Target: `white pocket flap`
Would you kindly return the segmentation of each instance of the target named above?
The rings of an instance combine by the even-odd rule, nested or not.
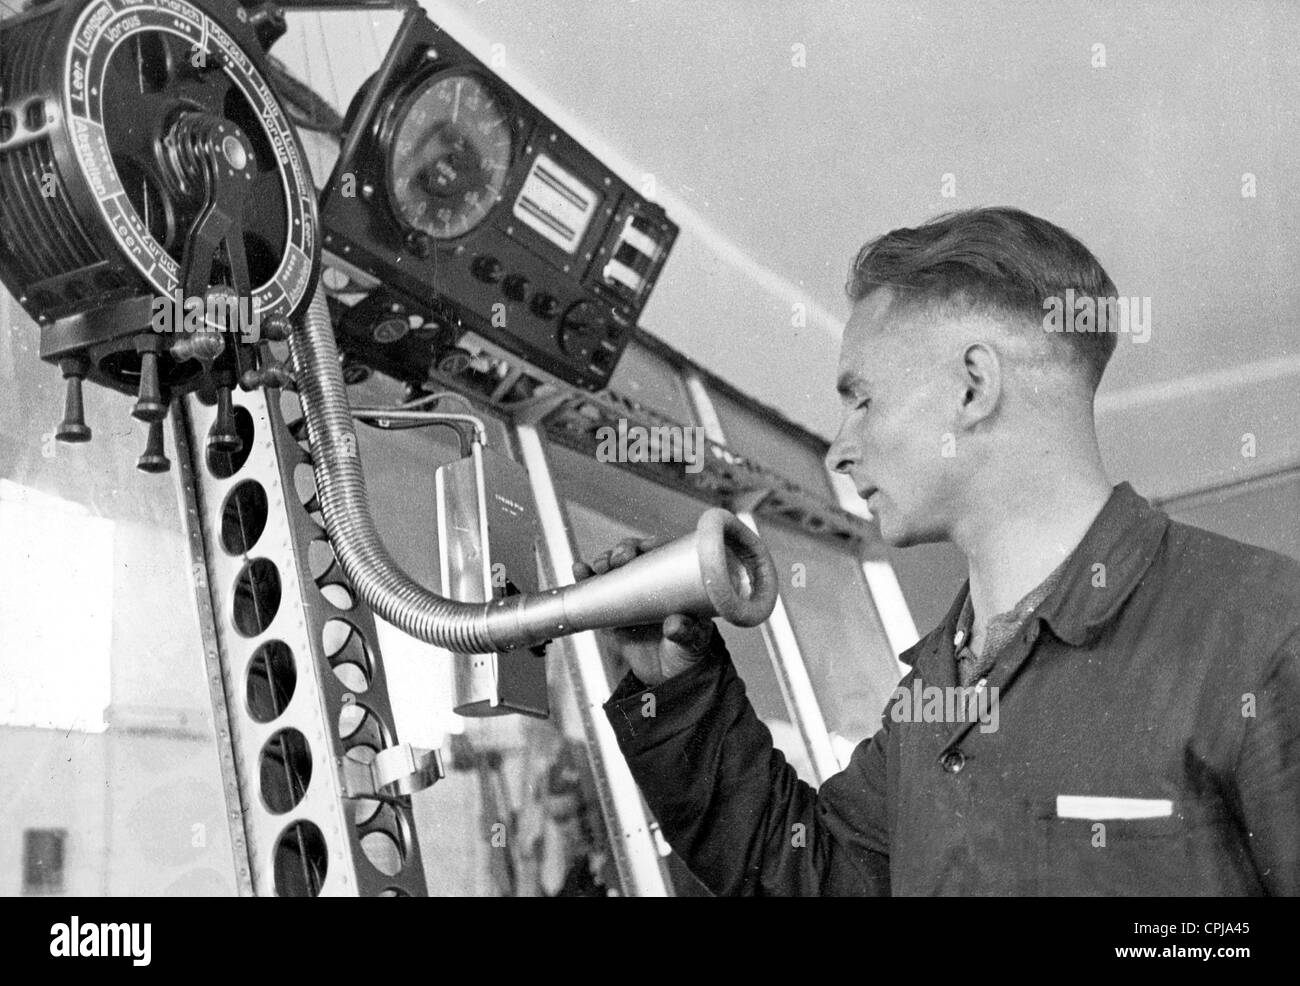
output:
[[[1095,820],[1160,818],[1172,816],[1173,802],[1167,799],[1147,799],[1095,796],[1058,795],[1056,808],[1057,818]]]

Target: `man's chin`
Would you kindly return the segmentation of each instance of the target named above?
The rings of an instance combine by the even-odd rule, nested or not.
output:
[[[891,548],[907,548],[919,542],[910,537],[905,532],[901,533],[893,532],[882,525],[881,530],[881,538],[884,543]]]
[[[904,548],[927,543],[933,543],[945,539],[940,535],[934,535],[924,530],[909,526],[891,523],[890,519],[881,515],[878,519],[881,539],[886,545],[892,548]]]

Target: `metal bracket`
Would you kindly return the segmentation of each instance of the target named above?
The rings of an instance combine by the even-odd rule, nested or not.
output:
[[[420,749],[404,743],[384,748],[369,762],[363,762],[346,756],[336,757],[342,798],[353,799],[395,800],[428,788],[446,776],[440,749]]]

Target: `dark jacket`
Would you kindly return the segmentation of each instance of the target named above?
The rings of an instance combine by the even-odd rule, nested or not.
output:
[[[1121,483],[1066,564],[1062,580],[1000,656],[987,682],[998,693],[998,729],[985,731],[979,722],[935,722],[899,714],[903,688],[955,685],[953,634],[967,591],[960,592],[943,624],[900,656],[912,667],[882,717],[882,729],[855,749],[848,767],[815,790],[797,778],[754,713],[719,635],[712,655],[654,690],[655,702],[643,702],[644,685],[629,674],[605,706],[629,765],[671,845],[706,885],[719,894],[1217,894],[1300,894],[1300,563],[1169,519]],[[1059,795],[1170,801],[1166,818],[1057,817]]]

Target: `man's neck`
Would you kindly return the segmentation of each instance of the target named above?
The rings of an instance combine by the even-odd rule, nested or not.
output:
[[[992,616],[1014,609],[1017,603],[1046,579],[1079,544],[1111,495],[1111,486],[1100,469],[1088,469],[1063,478],[1059,475],[1035,483],[1031,478],[987,501],[989,506],[982,516],[969,517],[952,539],[966,556],[969,571],[971,602],[977,624],[983,627]]]

